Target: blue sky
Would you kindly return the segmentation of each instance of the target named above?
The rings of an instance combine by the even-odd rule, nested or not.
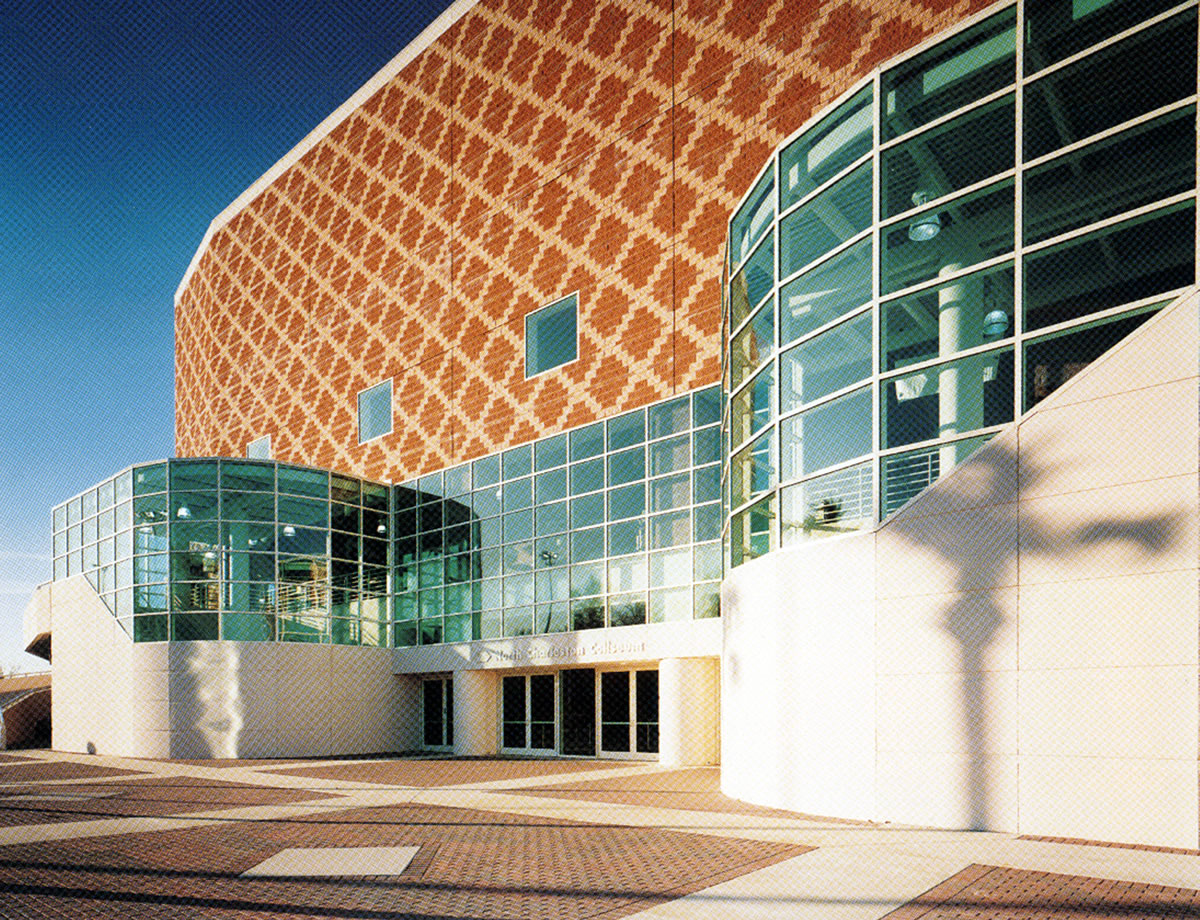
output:
[[[50,507],[129,464],[173,454],[173,295],[211,220],[396,54],[449,4],[449,0],[240,0],[236,3],[193,0],[8,0],[0,17],[0,376],[0,665],[37,669],[45,664],[22,653],[20,617],[35,585],[50,578]]]

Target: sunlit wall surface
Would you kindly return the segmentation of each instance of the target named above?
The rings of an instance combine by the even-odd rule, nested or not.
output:
[[[724,347],[729,439],[730,557],[733,565],[785,544],[874,526],[1143,322],[1155,309],[1196,281],[1196,5],[1122,0],[1070,0],[1009,7],[880,72],[780,147],[730,221]]]
[[[720,388],[712,387],[486,457],[395,487],[316,469],[266,461],[235,459],[177,459],[133,467],[53,509],[55,580],[84,573],[134,641],[218,639],[309,642],[371,646],[428,644],[717,616],[721,575]]]
[[[438,472],[395,488],[395,642],[401,646],[704,618],[718,615],[720,581],[722,574],[720,476],[720,388],[712,387]]]

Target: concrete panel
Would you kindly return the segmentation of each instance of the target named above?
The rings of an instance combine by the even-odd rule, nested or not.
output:
[[[1001,432],[965,461],[954,468],[952,477],[948,476],[909,503],[889,521],[894,522],[948,512],[1012,503],[1018,499],[1018,433],[1015,426]]]
[[[889,521],[878,530],[876,587],[878,598],[900,597],[979,590],[1015,584],[1017,576],[1017,505],[1013,503],[983,508]]]
[[[871,533],[785,549],[742,566],[730,573],[723,586],[725,645],[721,686],[722,789],[728,794],[751,802],[767,802],[811,813],[867,818],[874,814],[875,715],[874,710],[874,605],[869,592],[874,580]]]
[[[1120,760],[1111,758],[1021,756],[1020,829],[1022,833],[1195,849],[1198,845],[1197,766],[1194,752],[1189,760]]]
[[[1111,393],[1146,388],[1177,380],[1196,377],[1200,372],[1200,339],[1197,318],[1200,297],[1194,292],[1164,310],[1104,355],[1102,359],[1075,376],[1049,398],[1055,407],[1080,402],[1086,402]]]
[[[1031,670],[1057,668],[1197,665],[1200,631],[1200,583],[1195,569],[1026,585],[1020,588],[1020,631],[1019,654],[1022,667]]]
[[[992,756],[977,758],[959,754],[880,752],[878,759],[878,820],[930,826],[979,829],[1012,832],[1017,829],[1018,779],[1017,757],[1011,756]]]
[[[1197,503],[1197,478],[1194,474],[1030,500],[1020,503],[1021,580],[1023,584],[1070,580],[1102,574],[1125,575],[1181,569],[1195,570],[1198,550]]]
[[[1094,757],[1160,759],[1191,759],[1195,766],[1199,738],[1198,729],[1198,698],[1195,667],[1157,667],[1153,668],[1104,668],[1034,671],[1022,671],[1020,678],[1020,733],[1022,754]]]
[[[488,756],[496,754],[498,750],[499,713],[498,704],[500,677],[495,671],[482,669],[455,671],[453,692],[454,744],[455,753],[460,756]]]
[[[1007,587],[985,591],[886,599],[877,603],[876,640],[877,671],[881,674],[908,674],[959,671],[964,669],[993,671],[1015,669],[1017,665],[1017,588]]]
[[[986,756],[1017,753],[1017,672],[975,672],[904,675],[880,675],[877,684],[877,743],[879,752],[895,751]]]
[[[1025,499],[1194,473],[1198,467],[1197,385],[1194,378],[1051,408],[1034,414],[1021,425],[1021,499]],[[1155,437],[1138,436],[1148,418],[1154,418]]]
[[[719,762],[720,667],[717,659],[686,659],[675,658],[662,660],[659,667],[659,688],[660,764],[673,767],[710,765]]]

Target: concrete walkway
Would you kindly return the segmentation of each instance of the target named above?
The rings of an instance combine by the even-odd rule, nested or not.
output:
[[[1018,839],[1012,835],[853,824],[721,803],[721,807],[668,807],[661,796],[646,793],[643,801],[616,802],[587,797],[589,788],[638,790],[640,778],[670,785],[672,771],[647,763],[623,765],[578,761],[563,765],[567,772],[540,773],[531,760],[526,773],[506,761],[504,778],[487,779],[489,762],[479,762],[479,780],[430,786],[428,761],[335,760],[217,766],[41,752],[21,752],[26,761],[0,762],[0,808],[24,808],[21,819],[0,827],[0,864],[19,848],[50,844],[65,847],[98,838],[137,838],[143,846],[155,834],[177,840],[180,831],[278,826],[283,822],[320,820],[326,826],[399,807],[439,815],[447,808],[537,822],[534,827],[556,827],[561,822],[692,836],[697,855],[706,851],[705,838],[716,844],[735,840],[808,849],[779,860],[780,848],[761,851],[770,864],[753,868],[753,851],[741,858],[747,871],[716,867],[725,879],[660,901],[647,908],[619,914],[641,918],[845,920],[873,920],[891,913],[938,886],[982,892],[979,866],[1013,870],[1019,879],[1035,878],[1052,893],[1066,884],[1045,874],[1085,880],[1090,892],[1106,880],[1128,886],[1163,886],[1186,891],[1174,900],[1190,906],[1200,901],[1185,894],[1200,888],[1200,856],[1185,854]],[[175,813],[105,816],[105,804],[166,784],[216,783],[217,797],[232,784],[261,790],[264,795],[312,795],[312,799],[239,806],[229,803]],[[86,803],[87,816],[77,820],[28,812],[39,803]],[[1076,900],[1068,913],[1036,913],[1040,917],[1140,917],[1126,908],[1120,914],[1080,909]],[[137,771],[96,776],[54,778],[56,772],[82,764],[105,771]],[[1023,916],[1006,900],[1000,913],[970,912],[969,917]],[[398,781],[388,782],[361,778],[381,766]],[[1200,916],[1187,905],[1175,913],[1147,912],[1145,916]],[[472,916],[455,911],[452,897],[440,913],[419,916]],[[910,905],[911,916],[954,917],[957,913],[932,913]],[[1029,910],[1044,895],[1031,888]],[[569,782],[573,795],[556,791],[555,785]],[[975,881],[956,888],[955,877]],[[697,862],[698,879],[710,869]],[[0,916],[4,889],[0,879]]]

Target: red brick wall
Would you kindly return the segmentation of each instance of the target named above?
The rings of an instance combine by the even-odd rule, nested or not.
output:
[[[270,433],[276,458],[397,481],[718,380],[721,257],[729,212],[779,142],[879,63],[985,6],[980,0],[868,3],[773,0],[483,0],[212,237],[176,307],[176,437],[179,456],[242,455],[251,438]],[[523,317],[530,311],[577,289],[580,299],[580,360],[526,382],[523,369]],[[395,432],[361,447],[356,442],[357,391],[394,376]]]

